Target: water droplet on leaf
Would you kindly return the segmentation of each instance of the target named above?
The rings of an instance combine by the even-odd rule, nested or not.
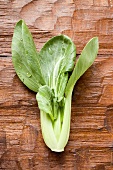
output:
[[[53,50],[49,47],[49,52],[52,56],[53,53]]]
[[[29,73],[27,73],[27,77],[30,78],[32,75]]]

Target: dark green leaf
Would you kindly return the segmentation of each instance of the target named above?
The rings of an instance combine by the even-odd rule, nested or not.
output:
[[[14,67],[16,71],[17,74],[23,83],[30,89],[36,92],[38,92],[38,90],[40,86],[45,84],[45,83],[42,76],[40,65],[40,59],[39,54],[38,54],[30,32],[27,27],[24,21],[22,20],[20,20],[16,25],[14,32],[13,38],[12,41],[12,56]]]
[[[43,76],[46,83],[48,85],[53,89],[54,89],[55,94],[55,98],[56,97],[60,96],[58,97],[62,98],[64,94],[65,89],[68,79],[68,72],[72,71],[74,66],[74,63],[76,55],[76,51],[74,43],[72,42],[70,38],[64,35],[60,35],[50,39],[43,47],[40,52],[41,60],[41,67]],[[60,87],[62,82],[63,82],[63,76],[66,81],[62,84],[62,91],[61,93],[59,88],[58,90],[58,85],[60,85]],[[61,95],[62,93],[62,97]],[[58,94],[59,93],[61,94]]]
[[[65,91],[66,95],[70,90],[70,89],[72,90],[76,82],[84,73],[93,63],[97,55],[99,46],[98,42],[98,38],[96,37],[95,37],[91,39],[84,48],[78,60],[77,61],[77,62],[71,76],[69,80],[66,88],[66,93]]]

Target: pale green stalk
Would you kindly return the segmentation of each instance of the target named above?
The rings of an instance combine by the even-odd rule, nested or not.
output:
[[[51,150],[56,152],[60,152],[64,151],[64,147],[65,147],[67,143],[69,138],[70,128],[71,109],[71,102],[72,92],[70,92],[70,94],[69,92],[65,101],[64,114],[63,122],[62,127],[61,129],[61,124],[60,117],[58,114],[57,124],[55,124],[55,130],[51,120],[50,119],[45,113],[41,111],[40,113],[41,121],[41,125],[42,133],[44,140],[46,144]],[[60,132],[59,135],[58,132],[59,132]],[[60,126],[60,130],[59,128]],[[57,133],[58,135],[57,137]]]

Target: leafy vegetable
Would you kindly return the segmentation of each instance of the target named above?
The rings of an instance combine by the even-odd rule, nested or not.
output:
[[[74,65],[76,53],[76,49],[74,44],[69,37],[65,35],[61,35],[51,38],[43,47],[40,52],[37,52],[32,36],[25,23],[22,19],[16,25],[12,41],[12,57],[15,70],[18,76],[23,83],[30,89],[37,93],[36,97],[40,111],[41,123],[42,132],[44,140],[47,146],[53,151],[59,152],[63,151],[67,143],[69,136],[70,128],[71,106],[72,91],[76,82],[93,63],[97,55],[98,49],[98,38],[96,37],[92,38],[87,44],[84,48],[75,65]],[[68,75],[72,72],[71,76]]]

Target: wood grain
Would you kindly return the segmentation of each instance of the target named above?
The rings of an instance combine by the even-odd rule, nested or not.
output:
[[[100,47],[99,54],[112,54],[113,52],[113,22],[112,18],[113,16],[113,1],[111,0],[67,0],[25,0],[21,1],[15,0],[1,0],[0,3],[0,47],[1,47],[0,51],[0,55],[11,55],[11,44],[14,27],[16,23],[20,18],[24,19],[31,31],[38,50],[40,50],[44,43],[51,37],[55,35],[61,34],[65,34],[71,37],[77,47],[77,53],[79,54],[88,40],[94,36],[99,36]]]
[[[57,169],[67,170],[65,169],[74,170],[111,170],[113,167],[113,113],[113,93],[112,95],[113,87],[113,56],[104,57],[104,56],[99,56],[91,67],[80,79],[77,83],[74,89],[72,103],[72,108],[71,129],[70,138],[68,144],[65,149],[64,153],[55,153],[50,151],[45,145],[43,141],[41,132],[40,123],[40,117],[39,112],[35,98],[35,94],[28,89],[21,83],[16,74],[12,65],[11,57],[0,58],[0,103],[0,166],[1,170],[3,169],[8,170],[12,169],[17,170],[35,170],[39,169],[43,170],[48,169],[52,169],[59,170]]]
[[[113,0],[43,0],[45,1],[39,0],[0,0],[0,170],[50,170],[48,169],[61,170],[113,170]],[[20,82],[13,68],[11,57],[11,43],[15,24],[19,19],[24,19],[28,26],[32,34],[38,50],[40,50],[44,43],[50,38],[55,35],[61,34],[65,34],[71,37],[77,47],[77,54],[79,54],[89,39],[95,36],[99,36],[99,56],[91,67],[80,79],[77,83],[73,91],[72,106],[71,129],[70,138],[64,152],[60,153],[51,152],[44,144],[41,132],[40,121],[40,115],[37,103],[35,97],[36,94],[32,92]]]

